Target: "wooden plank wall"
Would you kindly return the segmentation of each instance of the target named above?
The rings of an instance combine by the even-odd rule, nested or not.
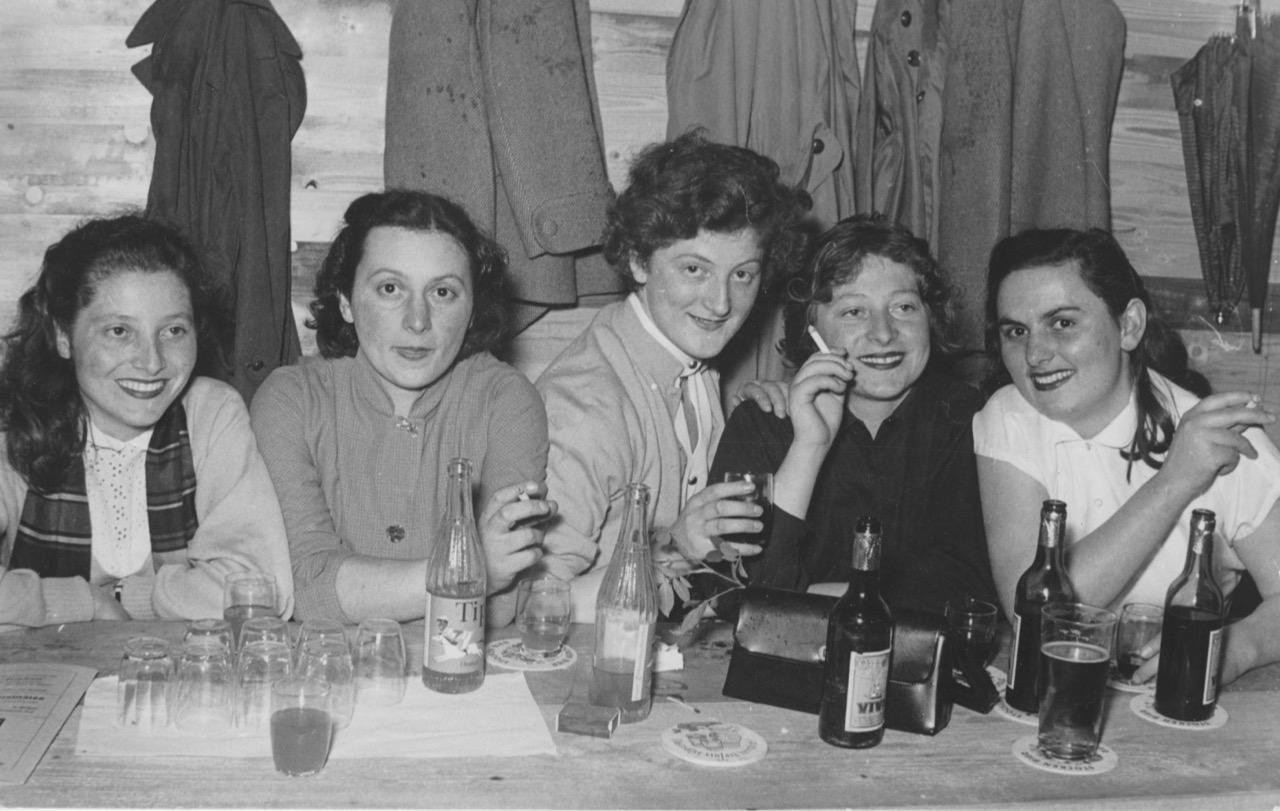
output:
[[[0,324],[8,323],[17,295],[31,282],[44,248],[78,219],[145,203],[154,146],[148,125],[150,97],[128,71],[147,51],[125,49],[124,38],[151,0],[6,0],[0,36]],[[1168,78],[1211,35],[1232,29],[1234,3],[1229,0],[1118,0],[1128,22],[1126,61],[1112,146],[1115,230],[1136,264],[1146,275],[1184,280],[1181,293],[1164,295],[1175,308],[1191,306],[1183,327],[1201,326],[1195,307],[1203,305],[1177,125]],[[277,9],[302,45],[308,88],[308,113],[294,142],[293,235],[298,242],[325,242],[332,236],[346,203],[357,194],[380,187],[385,59],[392,0],[274,0]],[[592,0],[593,43],[610,178],[621,183],[628,159],[640,145],[665,136],[665,58],[682,0]],[[1273,379],[1280,336],[1268,336],[1265,355],[1253,355],[1239,324],[1230,322],[1221,333],[1187,331],[1193,359],[1219,388],[1243,386],[1259,390],[1280,408],[1280,388]],[[536,339],[551,347],[582,324],[579,314],[548,322]],[[875,0],[858,0],[860,26],[869,22]],[[1280,327],[1273,298],[1271,321]]]

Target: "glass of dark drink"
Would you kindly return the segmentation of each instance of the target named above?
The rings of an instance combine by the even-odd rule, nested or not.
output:
[[[754,492],[741,497],[744,501],[753,501],[761,507],[763,512],[759,519],[764,526],[760,533],[740,534],[727,536],[727,540],[758,545],[764,544],[771,534],[774,476],[773,472],[727,471],[723,477],[723,482],[736,482],[743,481],[752,483],[755,488]]]
[[[964,650],[972,661],[986,668],[993,660],[998,648],[997,628],[998,610],[994,604],[972,597],[968,597],[961,601],[947,603],[944,610],[948,625],[948,635],[954,650]]]
[[[264,616],[278,617],[276,581],[274,575],[257,572],[239,572],[227,575],[224,582],[223,617],[231,626],[234,637],[234,643],[238,648],[240,631],[245,620],[255,617]]]
[[[1122,608],[1117,630],[1111,677],[1117,684],[1129,686],[1135,685],[1134,676],[1138,669],[1159,652],[1159,643],[1164,613],[1162,606],[1148,603],[1127,603]]]
[[[333,725],[329,710],[330,688],[323,680],[293,676],[277,680],[272,686],[270,734],[274,764],[277,770],[289,776],[304,776],[318,773],[326,763],[332,739]]]
[[[1049,603],[1042,608],[1041,642],[1039,670],[1041,682],[1038,746],[1046,756],[1068,760],[1087,760],[1095,755],[1100,742],[1106,686],[1118,617],[1115,613],[1103,608],[1077,603]]]

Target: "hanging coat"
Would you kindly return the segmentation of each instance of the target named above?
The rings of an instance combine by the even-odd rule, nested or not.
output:
[[[135,65],[132,71],[152,95],[151,121],[157,147],[146,214],[174,224],[194,242],[209,273],[226,289],[232,302],[233,334],[223,336],[232,382],[247,401],[274,367],[290,364],[301,355],[291,303],[290,224],[291,140],[303,119],[306,97],[300,47],[268,0],[157,0],[141,17],[125,42],[130,47],[152,44],[152,54]]]
[[[611,191],[605,166],[590,47],[590,18],[587,0],[434,0],[399,3],[391,21],[384,168],[386,187],[427,190],[454,199],[508,250],[513,293],[518,300],[539,305],[575,305],[581,297],[621,291],[621,278],[606,265],[598,251]],[[528,325],[547,308],[523,307],[517,314],[518,327]]]
[[[702,126],[713,141],[747,147],[778,162],[783,182],[805,188],[813,199],[812,218],[822,230],[854,212],[853,118],[859,101],[860,79],[855,42],[856,0],[779,0],[767,2],[740,2],[736,0],[686,1],[667,60],[668,138]],[[753,346],[734,345],[743,354],[722,359],[722,390],[730,397],[743,383],[755,379],[784,379],[788,374],[777,347],[783,333],[777,309],[770,309],[756,322],[761,333]]]
[[[970,0],[963,4],[932,0],[880,0],[873,22],[868,75],[859,110],[860,141],[857,172],[860,210],[882,210],[926,239],[961,291],[960,338],[967,349],[983,348],[986,264],[995,241],[1030,227],[1110,227],[1109,150],[1111,128],[1123,65],[1125,20],[1112,0]]]

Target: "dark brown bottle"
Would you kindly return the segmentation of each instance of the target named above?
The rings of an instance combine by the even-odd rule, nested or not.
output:
[[[835,605],[829,618],[822,699],[819,714],[819,735],[826,743],[847,748],[865,748],[877,745],[883,737],[885,706],[894,629],[893,618],[878,588],[881,547],[881,528],[877,518],[861,517],[855,524],[850,582],[846,592]]]
[[[1213,573],[1213,538],[1217,518],[1211,510],[1197,509],[1192,512],[1189,545],[1184,569],[1170,586],[1166,596],[1154,706],[1157,712],[1170,718],[1187,721],[1202,721],[1212,717],[1217,699],[1223,626],[1225,622],[1225,599]]]
[[[1007,705],[1023,712],[1038,713],[1039,698],[1038,675],[1040,657],[1041,609],[1049,602],[1076,602],[1076,593],[1064,564],[1064,535],[1066,516],[1066,503],[1051,499],[1043,501],[1036,554],[1032,563],[1019,579],[1015,591],[1012,641],[1005,694]]]

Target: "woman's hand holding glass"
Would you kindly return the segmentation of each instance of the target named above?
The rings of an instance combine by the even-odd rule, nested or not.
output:
[[[544,483],[529,481],[506,487],[495,492],[479,516],[478,527],[487,561],[488,589],[491,593],[507,588],[519,573],[529,568],[541,558],[544,533],[542,524],[556,514],[557,506],[555,501],[545,499],[546,487]]]
[[[678,551],[691,560],[705,560],[712,552],[718,552],[722,543],[733,548],[742,556],[758,555],[762,549],[761,545],[721,542],[722,536],[756,534],[763,532],[763,508],[753,500],[745,500],[756,492],[756,485],[748,480],[712,484],[690,498],[669,531]]]

